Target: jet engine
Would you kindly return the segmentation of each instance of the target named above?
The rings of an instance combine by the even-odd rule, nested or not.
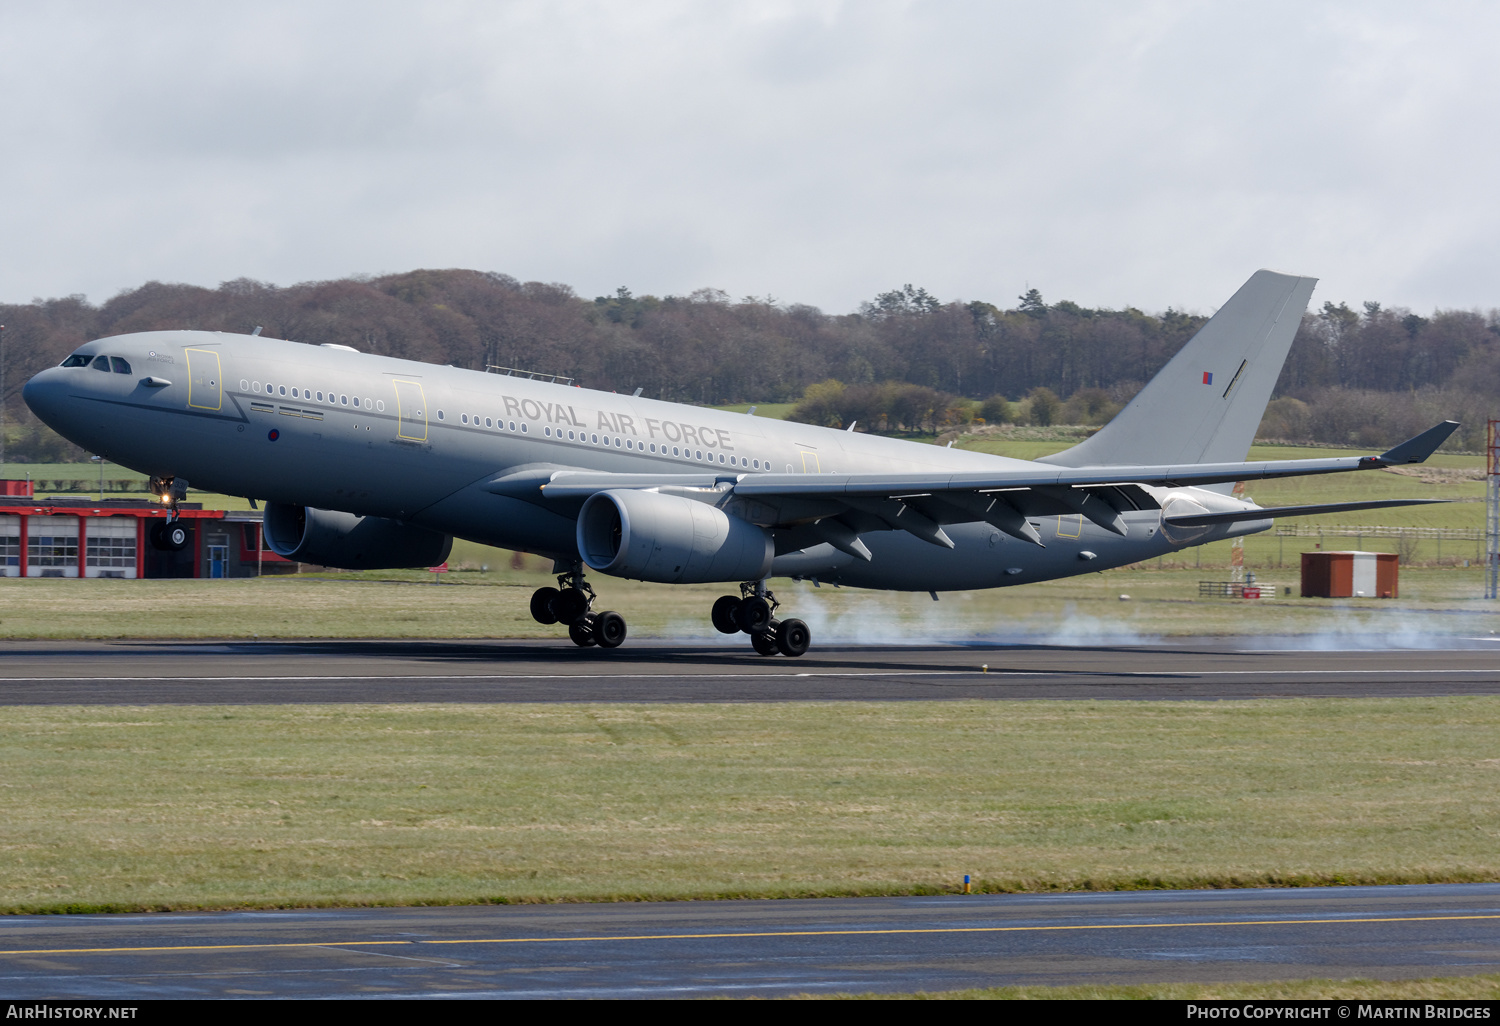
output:
[[[452,536],[380,517],[362,517],[347,513],[281,503],[267,503],[264,518],[264,535],[269,548],[280,556],[296,561],[353,570],[436,566],[446,561],[452,545]]]
[[[584,503],[577,522],[577,545],[583,560],[591,568],[611,575],[660,583],[738,582],[761,579],[768,574],[775,551],[771,532],[702,502],[652,491],[619,489],[597,492]]]

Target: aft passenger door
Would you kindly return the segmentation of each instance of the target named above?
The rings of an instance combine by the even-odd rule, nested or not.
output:
[[[418,382],[395,379],[393,383],[396,393],[398,417],[398,438],[410,441],[426,441],[428,429],[425,398],[422,387]]]

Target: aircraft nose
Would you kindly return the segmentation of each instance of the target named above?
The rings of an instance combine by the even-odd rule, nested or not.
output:
[[[57,420],[66,399],[67,389],[66,374],[62,368],[54,367],[42,371],[31,378],[23,387],[22,396],[25,403],[42,421],[55,429]]]

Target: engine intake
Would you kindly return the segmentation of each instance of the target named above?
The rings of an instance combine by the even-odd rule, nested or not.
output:
[[[660,583],[736,582],[762,579],[769,572],[775,549],[770,532],[702,502],[652,491],[618,489],[597,492],[584,503],[577,522],[577,544],[582,559],[591,569],[617,576]]]
[[[425,567],[441,564],[447,559],[452,545],[452,536],[380,517],[362,517],[347,513],[279,503],[266,503],[264,533],[267,544],[277,555],[296,561],[353,570]]]

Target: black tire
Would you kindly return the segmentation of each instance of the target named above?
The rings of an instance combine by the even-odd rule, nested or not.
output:
[[[811,639],[810,630],[806,624],[799,619],[791,618],[779,622],[775,634],[775,639],[778,650],[785,656],[796,657],[803,655],[809,648]]]
[[[580,619],[569,625],[568,630],[570,639],[577,645],[581,647],[590,647],[597,644],[597,635],[595,629],[595,618],[593,614],[585,613]]]
[[[161,526],[161,533],[162,547],[170,551],[181,551],[187,547],[191,538],[189,530],[179,520],[169,520]]]
[[[558,622],[571,625],[577,622],[588,613],[589,600],[586,594],[579,588],[568,588],[559,592],[553,599],[549,607]]]
[[[735,596],[727,595],[719,598],[712,607],[711,616],[713,625],[720,633],[729,634],[739,633],[741,629],[739,624],[738,613],[743,601]]]
[[[557,618],[551,611],[551,603],[559,594],[558,589],[551,587],[543,587],[534,592],[530,602],[530,612],[534,620],[541,624],[548,625],[557,623]]]
[[[743,601],[739,607],[738,618],[740,629],[753,636],[768,629],[773,622],[770,604],[765,599],[758,596],[751,596]]]
[[[773,620],[767,629],[758,632],[750,635],[752,647],[757,653],[763,656],[773,656],[779,653],[776,638],[777,623]]]
[[[167,550],[167,546],[162,534],[163,529],[165,525],[165,521],[156,521],[151,524],[148,535],[149,540],[152,547],[158,550]]]
[[[602,648],[612,649],[620,646],[627,636],[627,625],[623,615],[613,611],[598,613],[594,623],[593,635],[598,645]]]

